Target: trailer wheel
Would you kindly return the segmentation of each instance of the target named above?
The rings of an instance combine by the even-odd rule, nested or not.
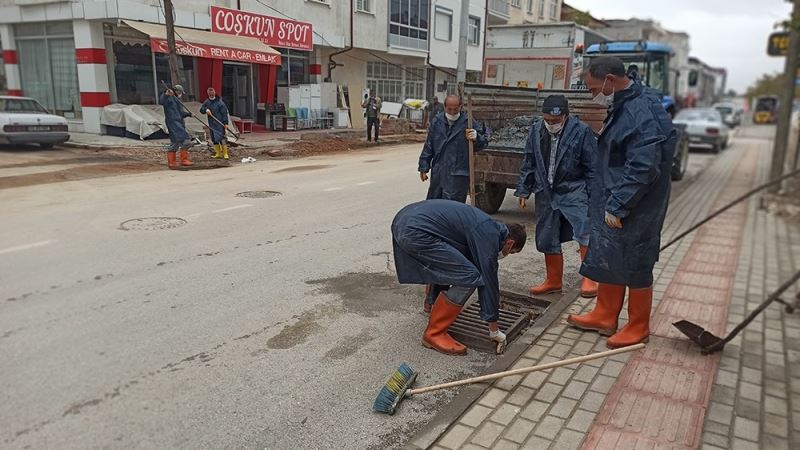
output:
[[[502,185],[494,183],[484,183],[486,184],[476,186],[476,197],[475,205],[483,211],[489,214],[494,214],[499,210],[505,198],[506,188]]]
[[[689,144],[687,135],[681,130],[679,130],[679,134],[671,174],[671,179],[674,181],[679,181],[683,179],[688,165],[689,153]]]

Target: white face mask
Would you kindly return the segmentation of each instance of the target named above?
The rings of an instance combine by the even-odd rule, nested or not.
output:
[[[593,99],[594,102],[602,106],[609,107],[613,104],[614,98],[614,91],[609,95],[607,95],[602,92],[605,87],[607,79],[605,79],[602,87],[600,91]]]
[[[452,114],[446,113],[445,114],[446,117],[449,121],[454,122],[460,117],[460,114],[450,115]]]
[[[217,96],[209,96],[209,100],[214,100],[216,97]]]
[[[544,125],[548,132],[552,134],[557,134],[561,132],[563,128],[564,124],[565,123],[561,122],[556,124],[551,124],[545,121]]]

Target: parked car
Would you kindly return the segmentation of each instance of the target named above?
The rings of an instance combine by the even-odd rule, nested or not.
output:
[[[0,96],[0,143],[11,144],[38,144],[43,148],[49,148],[57,144],[65,142],[69,139],[68,127],[66,119],[60,116],[50,114],[46,108],[33,98],[8,96]]]
[[[704,146],[710,146],[713,152],[717,153],[728,146],[730,137],[730,129],[724,122],[718,110],[711,108],[692,108],[682,110],[675,116],[674,123],[686,125],[686,132],[689,137],[689,145],[693,147]]]
[[[734,128],[741,125],[741,119],[743,112],[740,108],[735,105],[731,103],[718,103],[712,106],[722,115],[723,122],[731,128]]]

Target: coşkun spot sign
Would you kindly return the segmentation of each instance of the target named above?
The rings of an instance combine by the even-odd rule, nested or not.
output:
[[[296,21],[214,6],[210,6],[211,24],[211,32],[257,38],[267,45],[302,50],[313,50],[313,32],[311,23]]]

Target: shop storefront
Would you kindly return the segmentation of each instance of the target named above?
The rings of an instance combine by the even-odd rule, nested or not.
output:
[[[20,24],[14,26],[17,51],[15,55],[19,66],[21,82],[25,90],[25,95],[35,98],[51,111],[70,119],[80,119],[82,114],[72,21]]]
[[[214,87],[221,95],[233,115],[248,119],[255,118],[257,103],[271,103],[282,57],[279,52],[260,41],[246,37],[230,36],[192,29],[176,28],[178,63],[179,73],[189,101],[204,101],[207,87]],[[105,27],[107,49],[113,55],[109,70],[112,102],[127,104],[149,104],[156,103],[159,93],[163,88],[162,82],[170,81],[165,26],[157,24],[123,21],[122,26],[110,25]]]
[[[165,25],[149,22],[151,5],[119,11],[120,17],[108,15],[99,3],[90,5],[97,19],[75,18],[69,11],[62,14],[64,20],[49,20],[44,15],[29,14],[41,21],[0,22],[0,40],[3,46],[3,70],[6,74],[9,95],[23,95],[35,98],[51,111],[67,118],[72,131],[102,132],[100,118],[103,108],[111,103],[156,105],[164,82],[170,81]],[[321,71],[313,51],[312,24],[212,6],[204,18],[194,15],[194,28],[176,27],[177,58],[179,75],[189,101],[204,101],[208,87],[214,87],[227,104],[233,116],[260,121],[266,106],[275,102],[278,87],[314,82]],[[20,11],[38,10],[42,6],[17,6]]]

